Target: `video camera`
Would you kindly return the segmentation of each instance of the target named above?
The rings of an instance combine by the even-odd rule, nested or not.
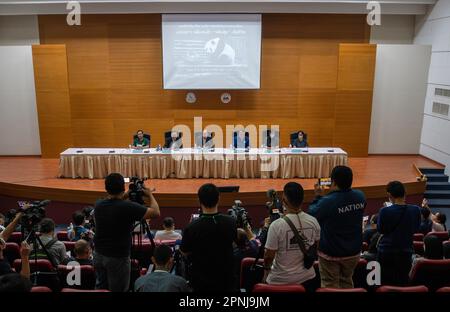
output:
[[[144,200],[143,199],[145,186],[144,183],[145,179],[140,179],[137,177],[131,177],[130,180],[129,188],[129,192],[128,194],[131,201],[138,203],[142,205],[144,204]]]
[[[21,227],[25,230],[30,231],[43,219],[45,218],[46,214],[45,206],[47,206],[50,202],[50,200],[44,200],[42,201],[35,201],[31,203],[26,203],[25,205],[21,206],[19,211],[23,213],[20,222]]]
[[[248,213],[244,207],[242,206],[242,202],[239,200],[235,200],[234,205],[227,211],[228,215],[229,215],[236,219],[236,224],[238,228],[242,228],[245,229],[250,223],[251,225],[251,219],[248,214]]]
[[[270,201],[266,202],[266,206],[269,212],[270,223],[271,223],[276,220],[283,216],[283,207],[282,202],[279,197],[277,192],[273,189],[269,189],[267,192],[267,196]]]

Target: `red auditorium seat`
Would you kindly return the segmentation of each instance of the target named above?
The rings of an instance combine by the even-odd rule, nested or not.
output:
[[[62,241],[65,246],[67,252],[68,251],[73,252],[75,245],[76,242],[66,241]]]
[[[380,292],[403,292],[408,293],[413,292],[428,292],[428,288],[425,286],[422,285],[420,286],[398,287],[396,286],[382,286],[380,287],[375,291]]]
[[[96,288],[95,287],[96,278],[95,274],[94,267],[90,265],[80,265],[81,281],[81,285],[68,285],[67,280],[67,276],[74,268],[69,269],[66,265],[58,265],[57,270],[61,285],[64,288],[70,288],[83,289],[87,290]]]
[[[31,291],[32,293],[39,292],[51,292],[53,291],[49,288],[45,286],[34,286],[36,287],[32,287]]]
[[[323,293],[337,292],[340,293],[366,293],[367,291],[366,289],[362,288],[350,288],[346,289],[332,288],[320,288],[316,290],[316,292]]]
[[[263,273],[264,273],[262,269],[260,270],[252,271],[251,268],[254,264],[255,258],[245,258],[241,260],[240,281],[240,288],[242,289],[246,289],[247,293],[253,290],[254,285],[261,282],[263,277]],[[263,258],[258,260],[258,265],[259,265],[263,266],[264,262]],[[256,278],[252,278],[256,275]]]
[[[450,287],[443,287],[439,289],[435,292],[442,293],[450,293]]]
[[[424,259],[416,263],[411,273],[411,281],[412,285],[425,285],[430,291],[434,291],[442,287],[446,286],[450,286],[450,259],[442,260],[436,260]]]
[[[109,290],[103,289],[87,290],[80,289],[68,288],[64,288],[60,291],[65,293],[70,292],[101,292],[110,292]]]
[[[151,263],[151,258],[153,246],[149,240],[143,240],[141,244],[137,244],[136,240],[135,243],[132,247],[131,256],[132,259],[137,259],[142,266],[143,267],[148,267]]]
[[[254,286],[252,293],[275,293],[279,292],[298,293],[302,293],[306,292],[305,288],[301,285],[294,284],[290,285],[271,285],[260,283],[259,283]]]
[[[60,231],[56,233],[57,239],[61,241],[69,241],[68,235],[67,231]]]
[[[44,286],[48,287],[54,291],[59,290],[59,282],[56,271],[53,267],[49,260],[45,259],[39,259],[37,260],[30,260],[30,270],[32,273],[39,272],[39,274],[32,274],[31,279],[32,280],[36,279],[36,286]],[[21,272],[21,259],[17,259],[13,262],[13,266],[16,272]]]
[[[157,245],[166,245],[172,247],[174,247],[176,244],[176,240],[160,240],[154,243]]]
[[[441,232],[430,232],[424,237],[430,236],[432,235],[437,237],[441,239],[443,241],[445,241],[449,239],[449,235],[448,231],[445,231]]]
[[[20,247],[17,243],[13,242],[8,242],[7,241],[5,250],[3,251],[4,255],[8,260],[10,263],[11,265],[16,259],[20,259],[21,258],[20,253]]]
[[[21,244],[22,240],[22,233],[20,232],[13,232],[12,234],[11,232],[10,238],[9,236],[8,242],[14,242],[18,244]]]
[[[55,271],[50,261],[46,259],[39,259],[37,260],[30,260],[30,268],[31,272],[41,271],[42,272],[51,272]],[[16,272],[20,272],[21,270],[21,259],[17,259],[13,261],[13,266]]]
[[[424,255],[424,242],[422,241],[415,241],[413,242],[414,250],[415,254],[422,255]]]
[[[367,260],[363,259],[360,259],[354,271],[353,278],[352,276],[353,283],[355,288],[366,288],[368,287],[367,282],[367,272],[368,274],[367,267]]]
[[[413,241],[423,241],[424,237],[424,234],[420,233],[417,233],[413,235]]]

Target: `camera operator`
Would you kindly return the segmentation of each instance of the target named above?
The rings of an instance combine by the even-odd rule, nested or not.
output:
[[[107,198],[96,202],[94,214],[96,229],[96,234],[94,238],[95,249],[94,256],[94,264],[97,278],[96,289],[108,289],[112,291],[124,292],[129,290],[131,264],[130,257],[132,238],[132,231],[135,222],[143,219],[147,219],[159,217],[160,213],[159,206],[154,197],[151,190],[143,186],[143,196],[146,206],[128,200],[128,192],[125,192],[125,182],[123,176],[117,173],[112,173],[105,178],[105,188],[108,194]]]
[[[4,258],[3,251],[6,247],[6,241],[7,241],[19,222],[22,216],[22,212],[20,212],[15,215],[15,217],[8,225],[0,234],[0,276],[13,272],[7,259]],[[25,240],[21,245],[20,252],[22,264],[20,275],[28,279],[29,279],[30,275],[30,271],[29,256],[31,248]]]
[[[233,217],[218,213],[219,193],[218,188],[213,184],[204,184],[198,191],[198,196],[202,211],[201,215],[190,223],[183,232],[183,237],[180,249],[184,255],[189,256],[192,263],[190,281],[195,292],[203,292],[234,291],[235,287],[233,262],[233,242],[236,241],[237,233],[236,221]]]

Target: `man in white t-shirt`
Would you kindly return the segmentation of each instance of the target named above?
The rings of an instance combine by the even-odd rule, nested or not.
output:
[[[166,217],[163,221],[163,226],[164,230],[157,231],[155,235],[155,240],[180,240],[182,239],[182,235],[176,232],[175,231],[175,226],[174,219],[170,217]]]
[[[270,224],[265,248],[264,263],[265,272],[264,279],[268,284],[303,284],[308,291],[312,291],[314,286],[313,280],[316,276],[314,268],[306,269],[303,262],[304,256],[298,244],[295,240],[293,231],[286,221],[281,218]],[[283,193],[283,204],[287,212],[286,215],[293,223],[299,231],[306,238],[305,245],[307,249],[315,243],[318,243],[320,236],[320,226],[318,221],[313,217],[301,211],[301,206],[303,201],[304,193],[302,186],[294,182],[290,182],[285,185]]]

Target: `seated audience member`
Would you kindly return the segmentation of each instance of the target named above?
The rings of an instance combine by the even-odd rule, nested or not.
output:
[[[26,292],[30,292],[32,287],[32,285],[30,279],[23,276],[17,273],[10,273],[0,276],[0,293],[8,292],[21,293]]]
[[[442,232],[447,231],[446,222],[446,216],[444,213],[440,212],[439,212],[434,215],[432,215],[433,224],[432,229],[433,232]]]
[[[419,262],[423,260],[424,259],[439,260],[443,259],[444,255],[443,247],[442,242],[439,238],[433,235],[431,235],[424,238],[424,253],[423,257],[421,256],[416,256],[413,261],[412,267],[410,272],[414,271],[414,266]]]
[[[7,241],[19,222],[19,221],[22,216],[22,212],[18,212],[15,216],[13,220],[12,219],[1,234],[0,232],[0,276],[13,272],[9,262],[4,256],[3,252],[6,247],[6,241]],[[29,257],[31,249],[30,245],[25,241],[21,243],[20,253],[22,265],[20,275],[26,278],[30,278],[30,272]]]
[[[155,240],[178,240],[182,239],[182,235],[179,233],[175,232],[175,228],[174,219],[171,217],[165,217],[163,221],[163,226],[164,230],[157,231],[155,235]]]
[[[241,263],[242,259],[248,257],[255,258],[259,251],[259,244],[256,238],[251,229],[250,225],[244,228],[246,229],[240,228],[237,229],[237,240],[234,245],[233,254],[235,262],[234,266],[236,274],[236,281],[239,281]]]
[[[303,148],[308,147],[308,144],[305,138],[305,135],[303,131],[299,131],[297,135],[297,138],[291,142],[291,147],[298,148]]]
[[[342,288],[353,288],[353,282],[352,278],[354,270],[359,262],[362,243],[362,232],[361,228],[363,220],[363,212],[366,206],[366,200],[363,192],[351,188],[353,180],[353,174],[351,168],[344,166],[337,166],[332,170],[331,177],[332,184],[330,188],[330,192],[324,196],[324,189],[317,185],[315,187],[316,198],[312,202],[309,207],[309,213],[317,219],[321,228],[319,249],[318,253],[319,257],[319,268],[321,279],[321,287]]]
[[[40,238],[45,248],[48,252],[51,259],[47,259],[51,262],[56,265],[61,264],[67,257],[65,245],[55,237],[55,224],[53,220],[49,218],[45,218],[39,223],[40,234]],[[47,255],[41,245],[37,245],[39,246],[34,246],[33,255],[36,251],[38,258],[47,258]]]
[[[431,214],[431,210],[428,205],[428,200],[424,198],[422,202],[422,208],[428,209],[430,214],[430,219],[432,222],[431,231],[434,232],[440,232],[447,231],[446,222],[446,215],[442,213],[439,212],[435,214]]]
[[[4,231],[3,230],[5,229],[5,217],[4,215],[0,213],[0,233]]]
[[[240,130],[239,130],[235,136],[234,134],[233,141],[233,147],[239,149],[248,149],[250,145],[249,137],[247,136],[246,135],[244,131]]]
[[[155,266],[155,271],[142,276],[136,280],[134,287],[135,291],[140,292],[191,292],[186,280],[179,276],[170,273],[174,263],[173,252],[169,246],[165,245],[161,245],[156,248],[152,257],[152,261]]]
[[[443,244],[443,255],[445,259],[450,259],[450,244]]]
[[[412,256],[414,251],[413,244],[413,235],[418,232],[421,221],[421,212],[418,206],[406,204],[406,193],[404,185],[398,181],[392,181],[387,186],[387,194],[392,205],[381,209],[379,213],[378,224],[378,231],[383,235],[379,242],[378,249],[377,260],[380,264],[381,268],[381,281],[382,285],[406,286],[408,282],[412,263]]]
[[[370,217],[369,223],[366,229],[364,230],[363,235],[363,242],[365,242],[368,244],[370,244],[371,240],[375,233],[377,233],[377,226],[378,214],[375,214]]]
[[[90,241],[93,237],[93,233],[88,229],[84,227],[86,221],[84,212],[79,211],[77,211],[73,213],[72,218],[73,224],[68,229],[68,237],[70,241],[75,241],[75,242],[81,239],[86,239],[84,240]]]
[[[138,137],[134,138],[132,146],[138,149],[142,149],[149,148],[150,143],[148,139],[144,137],[144,133],[143,130],[138,130],[136,134],[137,136]]]
[[[164,148],[177,149],[183,148],[183,144],[182,139],[178,132],[172,130],[170,139],[165,142]]]
[[[301,208],[304,196],[304,191],[301,185],[292,181],[284,186],[282,204],[287,208],[287,212],[285,216],[274,221],[270,225],[265,246],[264,263],[264,280],[269,284],[302,284],[309,291],[313,291],[313,281],[316,275],[313,265],[307,270],[304,265],[304,255],[286,218],[290,220],[297,230],[304,243],[306,249],[311,248],[314,244],[318,244],[320,237],[320,226],[316,219],[312,216],[302,211]]]
[[[30,245],[26,241],[22,241],[20,249],[21,263],[21,270],[20,275],[26,278],[30,278],[30,270],[29,257],[31,249]],[[8,259],[4,258],[3,251],[6,247],[6,242],[0,237],[0,276],[5,274],[12,273],[13,271],[9,263]]]
[[[207,292],[213,292],[224,291],[228,292],[236,290],[234,276],[233,242],[235,242],[237,237],[237,232],[236,221],[233,217],[218,213],[219,193],[218,188],[213,184],[204,184],[198,191],[199,200],[202,211],[199,218],[194,219],[186,228],[183,233],[183,237],[180,249],[183,254],[191,259],[190,282],[194,291]]]
[[[79,263],[81,265],[93,265],[92,254],[92,250],[90,244],[85,240],[81,239],[76,242],[72,253],[72,257],[65,259],[64,264],[67,264],[66,265],[70,262],[75,261]]]
[[[425,235],[432,231],[433,223],[430,216],[431,215],[431,211],[430,210],[427,206],[423,206],[422,208],[421,206],[421,222],[418,233],[423,233],[421,234]]]

